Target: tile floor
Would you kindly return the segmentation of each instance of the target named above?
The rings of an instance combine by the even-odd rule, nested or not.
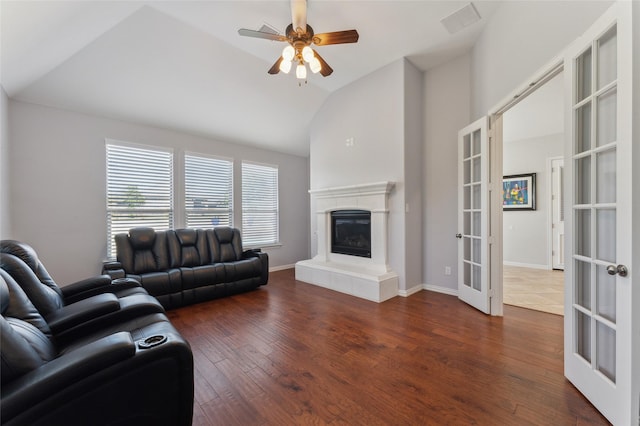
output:
[[[564,272],[556,270],[545,270],[503,265],[503,295],[505,304],[517,306],[559,315],[563,315],[564,291]]]

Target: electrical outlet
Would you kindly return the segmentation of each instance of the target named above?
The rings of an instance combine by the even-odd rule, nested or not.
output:
[[[451,267],[449,266],[445,266],[445,274],[446,276],[450,276],[451,274]]]

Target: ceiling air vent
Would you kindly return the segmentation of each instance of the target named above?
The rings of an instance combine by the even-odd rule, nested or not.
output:
[[[262,27],[257,31],[273,34],[276,35],[280,35],[280,32],[272,26],[266,23],[263,23]]]
[[[451,35],[474,23],[480,20],[480,15],[473,4],[470,3],[440,21]]]

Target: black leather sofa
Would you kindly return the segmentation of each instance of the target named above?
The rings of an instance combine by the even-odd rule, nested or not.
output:
[[[213,229],[181,229],[162,231],[142,227],[130,229],[129,234],[119,234],[115,236],[117,262],[105,262],[103,272],[115,279],[130,278],[137,281],[166,308],[174,308],[250,290],[266,284],[268,280],[268,255],[258,250],[243,250],[240,231],[230,227],[217,227]]]
[[[193,360],[190,347],[168,320],[162,307],[135,282],[124,283],[124,290],[116,284],[90,287],[86,281],[77,287],[81,294],[92,294],[66,305],[61,290],[51,279],[46,285],[40,281],[35,271],[18,257],[8,252],[7,245],[0,244],[4,249],[0,253],[0,373],[1,377],[0,420],[1,425],[191,425],[193,411]]]

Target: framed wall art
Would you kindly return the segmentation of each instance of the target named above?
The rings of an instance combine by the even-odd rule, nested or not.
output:
[[[503,210],[536,210],[535,200],[536,190],[536,173],[530,173],[528,174],[511,175],[503,177]]]

